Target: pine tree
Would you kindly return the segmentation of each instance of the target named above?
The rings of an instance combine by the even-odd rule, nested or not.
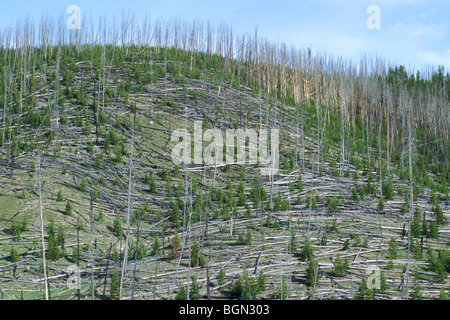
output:
[[[47,258],[50,260],[54,261],[58,259],[59,257],[59,252],[58,245],[55,232],[54,222],[52,221],[51,220],[48,230],[48,239]]]
[[[71,203],[71,201],[69,200],[66,202],[65,211],[64,213],[67,215],[72,215],[73,209]]]
[[[244,242],[247,245],[251,245],[252,241],[252,237],[251,230],[248,226],[247,230],[246,235]]]
[[[410,206],[409,193],[406,193],[405,196],[404,201],[400,210],[400,212],[404,214],[409,212],[410,208]]]
[[[448,257],[446,251],[439,251],[439,254],[434,254],[430,247],[428,250],[428,260],[430,264],[430,269],[434,272],[434,276],[433,277],[436,282],[440,283],[444,283],[447,277],[447,267],[449,264]]]
[[[246,204],[247,200],[247,199],[245,195],[243,182],[241,180],[240,183],[238,187],[238,191],[239,197],[238,202],[239,206],[244,206]]]
[[[152,246],[151,256],[152,255],[156,255],[160,254],[161,248],[161,244],[159,238],[160,237],[155,236],[154,239]]]
[[[328,203],[327,208],[329,213],[337,212],[339,204],[339,199],[335,196],[330,197],[332,198],[328,198]]]
[[[284,300],[288,297],[290,296],[289,287],[288,289],[287,282],[287,278],[286,276],[282,276],[282,281],[277,293],[277,299]]]
[[[114,248],[113,252],[112,257],[113,262],[116,263],[118,262],[120,257],[117,248]]]
[[[192,300],[199,300],[201,297],[200,292],[200,288],[197,279],[196,275],[194,274],[191,279],[191,284],[189,292],[189,298]]]
[[[180,223],[180,219],[179,214],[180,216],[180,211],[179,207],[177,203],[172,203],[172,209],[170,215],[170,220],[175,223],[176,227],[179,227]]]
[[[439,234],[438,229],[438,223],[434,220],[433,219],[430,223],[430,227],[429,234],[430,238],[437,238]]]
[[[383,198],[380,197],[379,199],[378,206],[378,210],[383,211],[385,207]]]
[[[96,221],[101,223],[104,222],[104,214],[102,210],[101,211],[100,209],[98,214],[95,218]]]
[[[295,204],[298,205],[300,205],[302,202],[301,195],[299,194],[298,193]]]
[[[109,296],[110,300],[117,300],[119,297],[119,281],[120,281],[118,272],[116,268],[114,268],[111,280],[110,291],[110,292]]]
[[[416,269],[414,274],[414,278],[413,283],[412,290],[410,293],[410,299],[413,300],[421,300],[423,299],[422,292],[419,281],[419,274],[417,269]]]
[[[150,183],[150,179],[147,173],[144,177],[144,184],[146,184],[146,185]]]
[[[237,242],[240,244],[245,244],[245,239],[243,235],[244,234],[239,234]]]
[[[413,237],[417,237],[421,236],[422,232],[422,220],[420,211],[418,207],[416,205],[414,212],[414,216],[411,223],[411,234]]]
[[[277,212],[281,210],[281,201],[282,203],[281,194],[282,193],[278,192],[277,195],[274,196],[274,200],[273,209],[274,212]]]
[[[314,286],[316,279],[315,275],[316,273],[316,263],[314,259],[309,259],[308,264],[306,271],[306,285],[310,287],[313,286]]]
[[[262,272],[264,271],[260,271],[257,280],[258,292],[260,293],[266,289],[266,278],[264,273]]]
[[[156,189],[157,187],[156,182],[153,176],[153,174],[150,178],[149,185],[149,192],[152,193],[156,193]]]
[[[355,202],[359,202],[359,193],[356,187],[353,187],[352,190],[352,196],[351,196],[353,201]]]
[[[20,222],[13,220],[11,223],[10,232],[16,236],[16,239],[13,240],[16,241],[20,240],[20,235],[28,229],[28,216],[24,216],[21,222]]]
[[[144,243],[142,242],[137,245],[135,243],[134,245],[130,247],[128,259],[131,260],[135,259],[135,258],[139,260],[145,257],[147,254],[146,248]]]
[[[358,170],[355,170],[353,176],[353,180],[354,182],[358,182],[359,180],[359,175],[357,171]]]
[[[196,267],[201,265],[203,266],[205,262],[204,263],[204,258],[199,247],[199,243],[196,235],[194,234],[192,242],[193,242],[191,250],[191,259],[190,263],[192,267]]]
[[[252,182],[252,186],[250,190],[250,194],[249,195],[253,205],[253,208],[257,209],[259,206],[259,189],[257,183],[257,181],[253,181],[255,182]]]
[[[304,245],[300,254],[300,258],[302,261],[306,261],[307,259],[312,260],[314,256],[314,253],[308,237],[306,237],[305,240]]]
[[[338,253],[335,259],[334,258],[331,274],[336,277],[343,277],[347,275],[349,268],[349,263],[347,259],[343,261]]]
[[[441,288],[440,293],[438,299],[439,300],[448,300],[447,295],[447,294],[444,288]]]
[[[330,227],[330,231],[337,231],[338,228],[336,219],[333,219],[332,224]]]
[[[302,192],[304,188],[302,177],[302,175],[303,174],[299,173],[298,182],[297,180],[296,189],[300,192]]]
[[[79,188],[81,192],[85,192],[87,187],[87,182],[85,177],[83,175]]]
[[[92,193],[92,201],[95,202],[98,200],[98,190],[95,188]]]
[[[272,225],[272,220],[270,212],[267,215],[265,223],[265,227],[266,226],[270,228]]]
[[[180,240],[179,236],[175,230],[175,233],[171,240],[171,245],[170,258],[171,260],[175,260],[179,258],[180,256],[180,251],[179,253],[180,247]]]
[[[243,277],[243,281],[244,279],[243,286],[243,291],[241,297],[241,299],[246,300],[255,300],[257,295],[261,292],[257,282],[255,280],[252,276],[250,276],[246,268],[244,266]]]
[[[392,180],[390,177],[386,186],[385,184],[385,189],[383,190],[383,194],[385,198],[386,201],[391,200],[393,199],[394,195],[394,189],[393,185]]]
[[[231,292],[233,296],[237,296],[241,297],[243,292],[243,279],[241,274],[239,274],[235,282],[234,283],[232,290],[232,292]]]
[[[367,284],[367,280],[364,278],[363,278],[361,283],[358,288],[358,290],[354,297],[355,300],[373,300],[373,292],[368,288]]]
[[[349,250],[350,246],[350,239],[346,239],[343,245],[343,246],[342,250],[345,251],[345,250]]]
[[[366,184],[364,185],[365,191],[364,189],[366,195],[374,194],[375,190],[375,188],[372,182],[372,177],[373,176],[369,175]]]
[[[291,231],[290,244],[290,250],[293,254],[293,252],[297,252],[298,248],[298,241],[295,232],[295,231],[292,227]]]
[[[116,215],[114,219],[113,226],[113,233],[116,235],[114,236],[121,237],[122,235],[122,227],[120,219],[118,215]]]
[[[391,238],[389,242],[388,251],[390,260],[391,259],[395,259],[397,257],[398,251],[398,246],[396,240],[395,242],[395,238]]]
[[[328,233],[324,232],[322,234],[321,242],[320,242],[322,246],[326,246],[327,244],[327,234]]]
[[[12,246],[8,260],[13,263],[16,262],[18,262],[20,259],[18,249],[14,246]]]
[[[221,268],[218,274],[218,283],[219,285],[223,285],[225,282],[225,273],[224,268]]]
[[[294,192],[296,188],[296,186],[292,183],[291,182],[289,178],[288,187],[288,188],[291,194],[294,193]]]
[[[440,283],[444,283],[447,277],[447,272],[446,267],[442,260],[438,257],[439,258],[436,258],[434,265],[433,264],[432,268],[435,273],[433,277],[436,282]]]
[[[376,290],[378,291],[376,292],[383,293],[387,292],[388,288],[387,282],[386,279],[385,273],[386,272],[382,271],[380,273],[380,288]]]
[[[436,223],[439,225],[441,225],[445,224],[445,217],[443,213],[443,211],[439,203],[437,203],[433,206],[432,210],[435,215],[436,219]]]
[[[186,289],[184,285],[182,285],[178,288],[177,293],[175,297],[175,300],[186,300]]]

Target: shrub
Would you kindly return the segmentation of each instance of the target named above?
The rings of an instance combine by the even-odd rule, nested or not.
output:
[[[396,257],[398,253],[398,245],[395,239],[396,238],[391,238],[389,242],[388,250],[389,258],[392,259],[396,258]]]
[[[221,268],[218,274],[217,280],[218,278],[218,283],[219,285],[223,285],[225,282],[225,273],[224,268]]]
[[[330,213],[338,211],[339,201],[338,197],[337,196],[333,196],[330,198],[328,198],[328,203],[327,208]]]
[[[81,192],[82,192],[86,191],[87,183],[86,178],[83,176],[81,181],[80,184],[79,188]]]
[[[151,256],[152,255],[158,255],[160,253],[161,249],[161,244],[159,238],[156,236],[155,235],[154,240],[152,246]]]
[[[190,264],[192,267],[203,266],[205,265],[205,261],[202,253],[199,247],[199,243],[195,234],[193,237],[193,242],[191,250],[191,259]]]
[[[420,211],[418,207],[415,207],[414,214],[414,216],[411,223],[411,234],[413,237],[417,237],[421,236],[422,232],[422,227],[421,220],[422,220]]]
[[[119,281],[120,281],[118,272],[116,268],[114,268],[112,277],[111,279],[110,292],[109,296],[110,300],[117,300],[119,296]]]
[[[113,233],[116,235],[114,236],[121,237],[122,235],[122,229],[121,222],[119,216],[116,215],[114,219],[113,226]]]
[[[27,230],[28,226],[28,218],[27,216],[23,217],[23,218],[21,222],[13,220],[11,223],[11,225],[10,232],[16,236],[18,237],[15,239],[20,239],[20,237],[23,232]]]
[[[372,290],[369,289],[367,285],[367,280],[364,278],[363,278],[361,283],[358,288],[358,290],[354,297],[354,300],[373,300],[373,294]]]
[[[65,209],[64,213],[67,215],[71,215],[73,211],[73,208],[70,200],[69,199],[66,203]]]
[[[57,194],[56,202],[57,200],[57,202],[61,202],[63,201],[63,197],[61,189],[60,189]]]
[[[306,285],[310,287],[313,286],[316,281],[316,265],[317,265],[313,258],[308,261],[308,265],[306,271]]]
[[[390,177],[389,180],[387,184],[384,182],[383,183],[383,193],[386,201],[387,200],[392,200],[394,196],[394,189],[393,185],[392,180]]]
[[[343,260],[341,258],[339,254],[338,253],[335,259],[334,258],[331,274],[332,275],[336,277],[343,277],[347,275],[349,268],[349,263],[347,259]]]
[[[432,210],[435,215],[436,219],[436,223],[440,225],[446,224],[445,223],[445,217],[443,213],[443,211],[440,205],[438,203],[433,206]]]
[[[381,197],[379,198],[378,207],[377,206],[378,210],[383,211],[385,207],[383,198]]]
[[[313,249],[311,245],[308,237],[306,237],[305,240],[304,245],[301,252],[300,253],[300,258],[302,261],[306,261],[307,259],[311,260],[314,256],[314,254]]]
[[[9,261],[15,263],[13,262],[18,262],[20,259],[18,249],[13,246],[12,246],[9,257],[8,258]]]

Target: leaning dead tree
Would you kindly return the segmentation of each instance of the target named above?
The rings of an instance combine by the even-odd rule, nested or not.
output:
[[[133,157],[134,145],[134,139],[136,119],[136,105],[135,107],[134,118],[131,135],[131,147],[129,163],[128,188],[127,213],[126,226],[125,247],[123,255],[123,260],[120,279],[119,292],[118,296],[120,300],[122,294],[123,284],[123,280],[125,275],[127,271],[128,259],[128,254],[130,239],[130,226],[132,199],[131,200],[132,184]],[[138,250],[137,245],[135,250]]]
[[[41,174],[41,159],[39,155],[38,158],[38,187],[39,197],[40,219],[41,238],[42,254],[42,258],[43,270],[44,278],[45,296],[45,300],[49,300],[49,292],[47,275],[46,252],[45,248],[44,229],[43,205],[42,198],[42,192],[41,187],[42,189]]]

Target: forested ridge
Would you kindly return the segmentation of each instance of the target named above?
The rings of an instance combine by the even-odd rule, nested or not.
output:
[[[239,35],[226,25],[161,21],[137,23],[132,19],[126,18],[109,24],[100,19],[98,27],[84,22],[82,30],[67,30],[61,21],[43,20],[37,25],[27,21],[0,33],[0,290],[4,299],[447,299],[450,267],[449,235],[450,75],[440,65],[417,71],[387,64],[380,58],[364,57],[356,63],[271,42],[255,32]],[[261,175],[260,164],[221,163],[177,165],[171,160],[172,133],[179,128],[193,132],[194,121],[200,121],[205,129],[280,129],[280,170],[272,175]],[[375,275],[378,286],[370,287]],[[81,287],[74,285],[80,275]]]

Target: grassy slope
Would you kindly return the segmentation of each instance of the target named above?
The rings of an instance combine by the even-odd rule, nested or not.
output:
[[[189,107],[188,127],[192,133],[192,119],[203,119],[205,129],[213,126],[223,128],[245,125],[243,114],[247,114],[249,127],[258,127],[259,115],[257,95],[246,89],[238,90],[226,83],[217,84],[217,73],[208,71],[208,80],[186,79],[179,83],[171,73],[155,82],[119,96],[119,86],[127,77],[129,66],[117,67],[109,84],[115,93],[107,102],[103,109],[105,120],[101,130],[99,146],[89,146],[95,139],[94,113],[91,107],[93,90],[87,89],[85,108],[74,98],[67,97],[64,108],[68,121],[61,125],[54,139],[43,145],[42,169],[44,216],[47,238],[50,222],[54,221],[57,234],[64,229],[64,252],[54,261],[48,261],[52,295],[69,294],[60,298],[74,298],[74,290],[67,290],[65,270],[76,262],[73,257],[77,247],[77,221],[81,226],[79,232],[80,260],[83,282],[83,294],[89,294],[90,272],[89,263],[89,192],[98,192],[98,198],[93,204],[93,216],[97,218],[102,210],[105,221],[94,220],[92,239],[97,244],[92,246],[98,297],[103,297],[103,283],[107,281],[105,292],[108,296],[113,265],[118,268],[120,263],[111,259],[113,248],[120,252],[124,245],[123,239],[112,233],[114,217],[119,215],[124,231],[127,211],[128,162],[133,115],[131,108],[136,103],[137,115],[136,143],[134,151],[132,213],[142,210],[138,225],[135,220],[131,227],[131,243],[135,243],[138,226],[140,231],[139,240],[148,251],[136,266],[136,281],[126,278],[124,296],[129,297],[132,284],[137,298],[171,298],[187,277],[188,247],[184,249],[180,262],[169,260],[168,233],[172,234],[177,227],[169,221],[165,224],[165,255],[150,255],[154,236],[159,236],[162,243],[161,225],[151,226],[170,214],[172,204],[177,201],[176,188],[184,184],[183,170],[178,174],[170,158],[169,130],[184,128],[184,105]],[[363,188],[368,178],[359,167],[359,182],[351,180],[356,168],[351,164],[348,177],[333,177],[327,156],[322,177],[316,174],[316,146],[314,108],[311,108],[306,119],[312,125],[307,137],[306,168],[302,170],[304,190],[289,189],[288,183],[296,183],[301,167],[295,165],[276,176],[274,195],[280,192],[290,205],[289,210],[270,212],[273,221],[279,221],[273,227],[264,226],[268,211],[255,209],[250,201],[251,183],[258,179],[258,168],[246,165],[243,176],[240,166],[211,168],[189,172],[189,183],[195,177],[198,184],[197,196],[205,196],[210,190],[215,176],[216,189],[229,190],[229,199],[238,197],[239,179],[243,181],[248,202],[246,206],[236,205],[238,214],[229,222],[234,208],[222,209],[221,200],[215,199],[209,209],[209,235],[204,237],[204,210],[199,210],[198,221],[192,224],[191,229],[200,238],[201,250],[208,262],[210,275],[231,259],[225,268],[226,276],[225,286],[219,286],[216,273],[212,281],[212,295],[216,298],[229,298],[232,283],[245,267],[252,272],[260,253],[259,267],[267,276],[267,287],[259,297],[270,298],[275,296],[281,283],[281,274],[291,273],[291,297],[304,299],[312,293],[305,283],[305,270],[308,264],[297,257],[308,229],[315,254],[319,259],[320,275],[315,296],[325,298],[352,298],[368,266],[378,265],[385,271],[389,290],[377,298],[400,298],[401,272],[405,265],[407,240],[400,235],[408,217],[399,211],[404,198],[401,187],[408,184],[393,177],[397,192],[393,200],[387,201],[383,212],[377,211],[378,197],[369,194],[357,204],[351,198],[352,186]],[[37,174],[28,170],[35,161],[33,153],[25,151],[20,154],[12,177],[7,161],[2,162],[0,180],[0,218],[3,222],[0,237],[1,289],[12,299],[20,298],[20,290],[24,290],[24,298],[36,298],[44,296],[39,254],[40,242],[39,199],[37,195]],[[295,147],[293,108],[280,104],[279,124],[281,131],[281,155],[285,157],[293,154]],[[436,298],[443,284],[435,282],[424,251],[423,258],[412,256],[412,264],[422,269],[421,282],[425,298]],[[351,262],[349,275],[332,279],[328,276],[337,253]],[[429,222],[435,217],[431,214],[430,190],[426,187],[416,202]],[[441,247],[447,249],[449,227],[443,224],[438,238],[426,240],[434,252]],[[393,269],[388,269],[388,241],[392,237],[398,240],[399,254],[393,261]],[[291,224],[299,243],[297,251],[289,254],[289,213],[292,218]],[[11,232],[13,221],[21,222],[27,216],[27,228],[18,239]],[[120,140],[107,151],[104,145],[105,134],[113,128]],[[304,204],[310,188],[319,196],[317,208],[311,210]],[[327,196],[341,196],[337,212],[327,212]],[[153,175],[157,183],[157,193],[149,193],[149,185],[144,182],[146,175]],[[191,270],[203,285],[206,278],[206,268],[197,267]],[[76,115],[81,113],[84,126],[89,118],[90,129],[84,132],[76,123]],[[19,250],[20,260],[13,263],[7,259],[13,246]],[[247,245],[239,242],[239,236],[245,236],[249,229],[252,235],[252,243]],[[64,215],[66,200],[72,201],[73,215]],[[330,140],[330,155],[336,157],[338,145]],[[367,249],[358,244],[357,236],[368,239]],[[264,115],[271,102],[265,95],[262,103]],[[260,177],[261,184],[270,192],[268,177]],[[82,62],[74,74],[75,81],[81,79]],[[322,232],[327,232],[328,244],[319,244]],[[83,176],[88,180],[85,192],[79,189]],[[329,231],[333,218],[338,222],[338,231]],[[114,160],[122,145],[125,152],[119,161]],[[440,194],[438,200],[446,214],[448,209]],[[134,265],[130,260],[127,276],[132,277]],[[341,250],[346,239],[350,239],[350,249]],[[170,182],[170,193],[163,173],[166,169]],[[60,189],[64,199],[61,203],[55,200]],[[180,187],[178,200],[184,201],[184,190]],[[314,181],[311,180],[311,159],[314,166]],[[42,96],[37,102],[38,107],[46,103]],[[96,169],[96,155],[103,158]],[[178,233],[184,241],[182,222]],[[295,204],[299,193],[302,204]],[[206,295],[206,287],[202,286],[201,293]],[[232,203],[225,197],[222,203]],[[230,235],[231,222],[235,227]],[[23,128],[25,136],[30,132]],[[68,172],[62,174],[64,166]]]

